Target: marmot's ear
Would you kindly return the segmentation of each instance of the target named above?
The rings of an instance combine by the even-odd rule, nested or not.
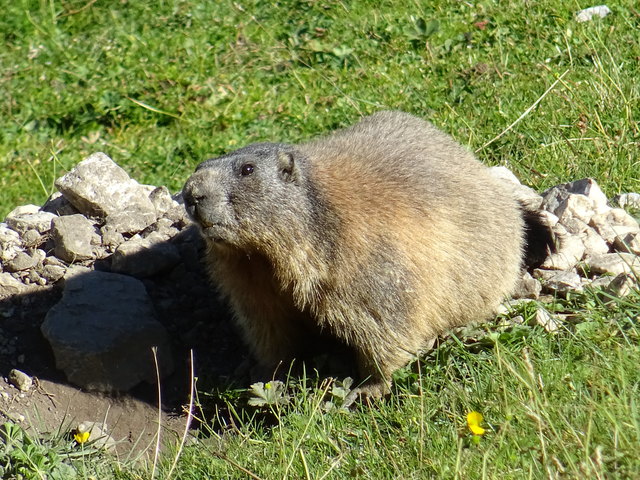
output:
[[[278,166],[278,170],[280,174],[282,179],[288,182],[297,182],[299,175],[299,171],[298,166],[295,160],[293,152],[278,152],[277,157]]]

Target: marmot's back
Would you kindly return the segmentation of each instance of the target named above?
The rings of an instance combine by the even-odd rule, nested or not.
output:
[[[523,222],[519,205],[504,185],[493,178],[472,154],[427,122],[401,112],[382,112],[366,118],[354,126],[299,146],[266,143],[248,147],[203,164],[185,185],[185,200],[210,245],[209,258],[214,278],[222,293],[227,296],[255,354],[267,369],[291,358],[315,331],[327,331],[354,349],[363,378],[370,378],[365,391],[375,395],[386,391],[392,372],[437,335],[452,326],[486,318],[513,289],[522,264]]]
[[[387,237],[410,263],[415,276],[421,282],[421,291],[428,292],[421,306],[423,314],[432,318],[423,326],[427,329],[452,326],[488,316],[503,298],[510,294],[520,271],[523,245],[523,222],[520,207],[504,184],[490,175],[487,168],[476,160],[472,154],[427,122],[402,112],[381,112],[365,119],[357,125],[299,147],[312,161],[314,178],[331,202],[341,206],[336,210],[348,212],[349,228],[345,230],[350,238],[344,245],[360,255],[346,255],[345,262],[356,261],[355,271],[360,271],[363,252],[376,248],[375,237]]]

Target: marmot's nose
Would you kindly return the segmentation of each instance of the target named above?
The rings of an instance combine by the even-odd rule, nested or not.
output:
[[[205,189],[202,189],[200,182],[191,178],[185,185],[183,189],[183,198],[187,209],[193,209],[206,198],[206,194]]]

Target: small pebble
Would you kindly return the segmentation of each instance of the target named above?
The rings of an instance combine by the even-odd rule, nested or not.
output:
[[[29,390],[33,384],[32,378],[25,373],[17,369],[12,369],[9,374],[9,380],[11,384],[12,384],[21,391],[25,392]]]

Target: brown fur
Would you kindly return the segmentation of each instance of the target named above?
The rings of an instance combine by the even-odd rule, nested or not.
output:
[[[268,369],[292,358],[309,338],[310,326],[336,337],[354,349],[361,375],[368,380],[362,390],[374,396],[387,392],[392,373],[440,333],[453,326],[487,318],[514,287],[521,269],[524,229],[521,209],[506,187],[492,176],[469,152],[427,122],[401,112],[380,112],[349,128],[299,146],[280,144],[256,144],[202,164],[185,185],[184,198],[191,215],[203,228],[213,280],[229,300],[239,324],[257,359]],[[253,167],[252,174],[241,174],[246,165]]]

